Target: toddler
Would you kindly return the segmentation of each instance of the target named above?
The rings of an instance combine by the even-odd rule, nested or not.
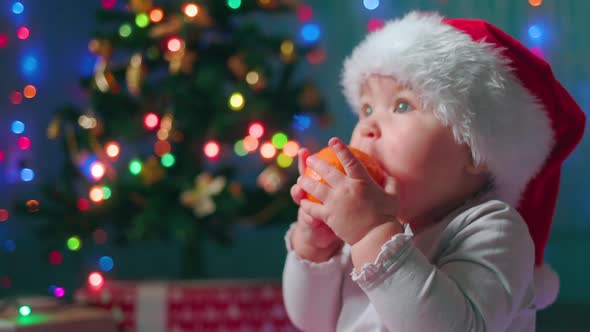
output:
[[[292,199],[299,205],[298,219],[285,235],[288,252],[283,273],[283,294],[288,315],[296,326],[307,332],[350,331],[435,332],[484,331],[535,331],[535,312],[556,300],[558,285],[557,275],[543,262],[543,252],[548,236],[557,196],[561,164],[581,139],[585,122],[584,113],[554,77],[548,64],[498,28],[482,20],[442,18],[436,14],[411,13],[402,18],[389,22],[380,30],[369,34],[345,61],[342,78],[344,94],[359,118],[348,144],[335,137],[328,142],[345,168],[346,175],[302,149],[299,154],[300,177],[291,190]],[[376,184],[348,148],[347,144],[366,152],[378,161],[387,177],[384,185]],[[302,175],[306,165],[326,180],[325,184]],[[317,197],[323,204],[306,200],[307,193]]]

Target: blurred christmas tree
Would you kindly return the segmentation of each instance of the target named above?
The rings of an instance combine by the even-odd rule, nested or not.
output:
[[[310,119],[326,116],[321,96],[310,81],[297,77],[297,65],[308,55],[317,54],[317,32],[312,25],[303,37],[278,36],[265,32],[266,17],[288,17],[301,7],[294,0],[216,0],[192,2],[169,1],[157,5],[148,0],[132,0],[127,4],[118,4],[114,1],[102,1],[103,7],[97,14],[98,30],[88,46],[97,59],[93,76],[82,79],[83,86],[89,93],[89,106],[82,110],[70,105],[60,108],[48,128],[48,137],[62,143],[66,157],[61,176],[44,187],[44,198],[24,204],[26,210],[44,218],[43,237],[49,251],[86,241],[104,242],[105,235],[118,244],[149,239],[177,239],[186,246],[186,277],[199,276],[199,245],[205,237],[213,237],[222,242],[231,242],[230,227],[236,223],[267,224],[274,221],[292,222],[296,210],[289,197],[289,187],[297,173],[294,158],[299,147],[294,131],[306,128]]]

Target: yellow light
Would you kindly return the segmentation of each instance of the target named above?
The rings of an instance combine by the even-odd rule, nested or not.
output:
[[[104,201],[104,193],[101,186],[92,186],[89,192],[89,197],[93,202],[97,203],[102,201],[103,199]]]
[[[184,6],[184,12],[187,17],[194,17],[198,14],[199,10],[199,8],[196,4],[192,3],[189,3]]]
[[[279,167],[284,168],[288,168],[293,162],[293,158],[288,156],[283,153],[280,153],[277,158],[277,163]]]
[[[283,153],[287,156],[293,158],[296,156],[300,148],[299,144],[297,142],[293,141],[289,141],[284,145],[283,149]]]
[[[106,144],[105,149],[107,155],[112,158],[116,158],[119,154],[120,153],[120,149],[119,145],[115,142],[110,142]]]
[[[78,123],[82,128],[87,129],[92,129],[96,127],[97,123],[96,119],[94,117],[90,117],[85,115],[81,115],[78,119]]]
[[[242,94],[238,92],[235,92],[230,96],[229,103],[230,108],[235,111],[238,111],[244,108],[245,102],[244,98]]]
[[[286,56],[289,56],[293,54],[294,50],[294,44],[293,42],[289,40],[286,40],[282,42],[280,46],[281,53]]]
[[[255,71],[250,71],[246,76],[246,82],[251,85],[255,85],[259,80],[259,74]]]
[[[91,166],[90,172],[92,176],[95,181],[99,181],[104,175],[105,173],[105,169],[104,165],[100,162],[96,161],[98,162],[94,162]]]
[[[266,159],[270,159],[274,157],[275,156],[277,151],[273,144],[270,142],[266,142],[262,144],[260,148],[260,153],[262,157]]]
[[[164,12],[159,8],[155,8],[151,10],[149,15],[150,19],[153,23],[156,23],[161,22],[164,16]]]
[[[258,147],[259,143],[257,138],[254,137],[249,135],[250,136],[246,136],[243,141],[243,145],[246,150],[246,151],[251,152],[255,151]]]
[[[157,136],[159,140],[164,140],[168,139],[169,135],[169,131],[168,130],[164,128],[160,128],[157,133]]]

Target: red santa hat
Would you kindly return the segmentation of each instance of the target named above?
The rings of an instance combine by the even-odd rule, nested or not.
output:
[[[343,93],[354,110],[359,110],[361,85],[370,74],[390,75],[414,88],[422,97],[424,108],[432,109],[437,118],[452,128],[456,141],[470,146],[476,164],[485,164],[493,176],[496,193],[498,198],[516,207],[528,225],[536,250],[535,264],[542,265],[544,249],[548,238],[557,198],[562,163],[581,139],[585,125],[585,115],[575,101],[555,78],[548,63],[533,53],[515,39],[486,21],[471,19],[447,19],[438,15],[413,12],[400,19],[387,22],[382,29],[368,35],[345,61],[342,77]]]

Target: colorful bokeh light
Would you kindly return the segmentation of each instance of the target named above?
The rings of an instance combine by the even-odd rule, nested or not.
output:
[[[69,238],[68,239],[66,243],[68,249],[72,251],[77,251],[81,248],[82,244],[82,243],[79,237],[77,236],[73,236]]]
[[[260,153],[262,157],[266,159],[270,159],[274,157],[276,155],[277,151],[273,144],[270,142],[266,142],[262,144],[260,148]]]
[[[248,130],[249,135],[255,138],[261,138],[264,134],[265,129],[264,127],[261,123],[257,122],[254,122],[249,125]]]
[[[208,158],[213,159],[218,157],[220,153],[220,144],[216,141],[211,140],[205,143],[203,149],[204,153]]]

